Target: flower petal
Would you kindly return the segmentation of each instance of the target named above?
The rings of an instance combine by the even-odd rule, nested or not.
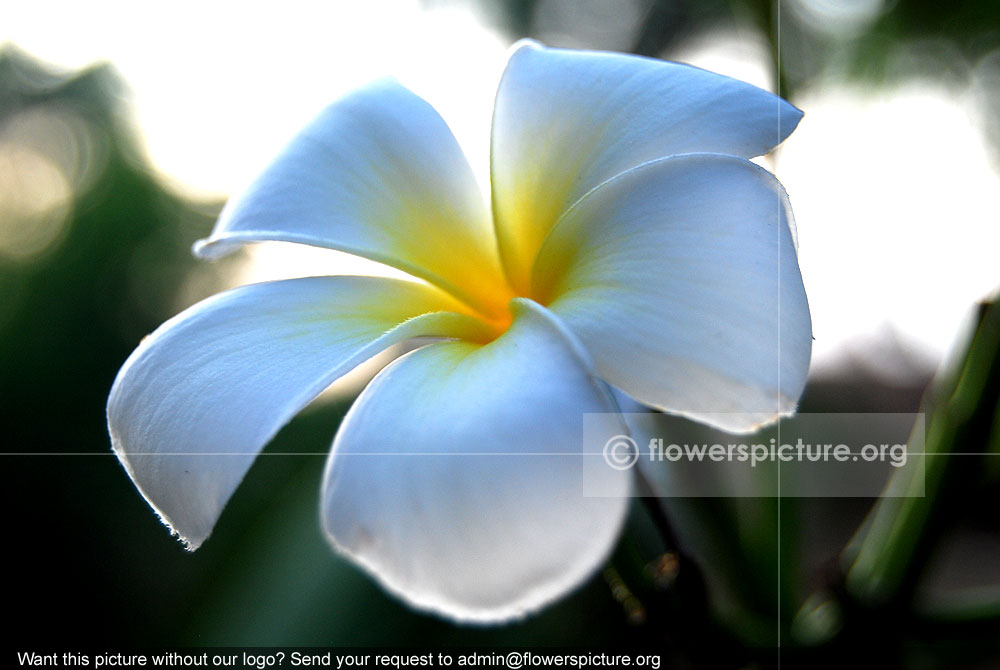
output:
[[[463,315],[441,311],[455,308],[457,303],[437,289],[410,282],[369,277],[318,277],[244,286],[207,299],[171,319],[144,340],[119,371],[108,400],[108,422],[114,450],[143,495],[164,521],[193,550],[208,536],[224,506],[260,450],[289,419],[338,377],[393,343],[415,336],[474,336],[479,322]]]
[[[781,99],[752,85],[682,64],[620,54],[547,48],[526,40],[511,56],[497,93],[492,132],[492,181],[494,209],[502,259],[514,286],[522,291],[528,284],[532,260],[549,230],[568,207],[597,185],[623,171],[653,159],[682,153],[711,152],[750,157],[766,153],[792,132],[803,114]]]
[[[642,403],[662,410],[689,415],[726,430],[747,431],[792,411],[805,383],[811,348],[810,316],[790,229],[792,213],[783,189],[769,172],[744,159],[713,154],[698,154],[664,159],[641,166],[610,180],[576,204],[557,225],[539,255],[535,271],[535,294],[560,316],[593,356],[598,374]]]
[[[623,522],[631,475],[607,467],[599,486],[608,498],[586,498],[583,491],[583,413],[599,413],[610,436],[626,431],[605,385],[589,373],[583,352],[551,315],[533,302],[518,299],[514,324],[504,335],[484,347],[461,342],[433,344],[391,363],[364,391],[342,424],[327,466],[321,508],[323,524],[333,545],[373,574],[387,588],[414,606],[466,621],[496,621],[520,617],[567,592],[588,576],[607,556]]]
[[[228,202],[211,236],[195,245],[196,254],[209,257],[225,254],[245,242],[270,240],[298,242],[350,252],[403,270],[443,288],[462,299],[497,312],[505,309],[509,294],[496,298],[497,286],[505,286],[499,263],[488,207],[466,159],[446,123],[429,104],[393,80],[385,78],[333,103],[305,128],[245,192]]]

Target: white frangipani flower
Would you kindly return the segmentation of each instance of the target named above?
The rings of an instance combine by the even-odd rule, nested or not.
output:
[[[601,499],[582,495],[582,413],[604,413],[609,435],[625,432],[610,384],[644,404],[734,431],[747,431],[792,411],[805,383],[811,347],[810,317],[797,263],[788,199],[773,175],[746,159],[768,152],[792,131],[802,113],[754,86],[687,66],[619,54],[551,49],[526,41],[515,48],[497,91],[491,150],[492,212],[447,125],[428,104],[392,80],[380,81],[333,104],[303,131],[244,194],[228,204],[211,236],[195,245],[198,256],[215,257],[252,241],[283,240],[350,252],[407,271],[422,283],[371,277],[325,276],[243,286],[201,302],[170,320],[145,339],[121,369],[110,395],[107,414],[114,448],[135,484],[167,525],[193,550],[203,542],[257,454],[286,422],[338,377],[390,345],[417,336],[441,338],[389,364],[360,395],[335,436],[321,491],[321,523],[332,544],[408,603],[461,620],[498,621],[532,612],[582,582],[606,558],[621,528],[631,475],[607,467]]]

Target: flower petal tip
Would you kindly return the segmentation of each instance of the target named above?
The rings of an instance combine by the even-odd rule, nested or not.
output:
[[[140,494],[153,511],[157,518],[167,529],[170,535],[178,539],[186,551],[193,552],[199,548],[207,538],[209,534],[199,535],[192,534],[186,535],[179,530],[174,522],[164,510],[160,508],[146,492],[136,475],[127,454],[116,439],[112,438],[112,449],[118,459]]]
[[[520,51],[528,49],[535,50],[542,50],[546,48],[545,45],[531,38],[521,38],[510,46],[509,53],[511,56]]]
[[[191,251],[196,258],[207,260],[214,260],[222,257],[235,250],[238,245],[230,244],[226,244],[218,239],[208,238],[204,238],[196,241],[192,246]]]
[[[375,564],[357,553],[339,544],[331,532],[324,526],[325,534],[329,545],[337,555],[356,565],[387,592],[412,610],[444,619],[460,625],[487,626],[498,626],[522,621],[550,604],[551,598],[532,604],[525,604],[519,600],[500,606],[485,608],[478,608],[451,601],[431,592],[417,592],[414,588],[398,586],[390,576],[385,576]]]
[[[804,111],[782,98],[778,98],[780,102],[780,109],[778,125],[778,134],[782,142],[794,132],[805,115]]]

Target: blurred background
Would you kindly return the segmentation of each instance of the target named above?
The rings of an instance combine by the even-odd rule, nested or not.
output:
[[[385,271],[337,253],[267,243],[215,264],[194,262],[189,245],[209,232],[222,203],[328,101],[378,76],[393,74],[441,110],[481,174],[486,176],[491,100],[510,44],[525,36],[553,45],[626,51],[692,63],[776,91],[806,112],[799,128],[776,153],[759,160],[783,180],[797,217],[801,267],[814,318],[814,361],[803,412],[934,412],[969,390],[968,374],[987,370],[966,418],[951,421],[943,449],[997,455],[995,331],[977,305],[1000,285],[1000,115],[1000,1],[867,0],[460,0],[246,3],[6,2],[0,11],[0,405],[5,416],[6,604],[14,619],[5,634],[18,648],[93,645],[641,644],[662,647],[679,667],[755,667],[781,658],[831,658],[868,643],[887,667],[1000,667],[1000,523],[995,512],[1000,483],[997,457],[944,471],[925,508],[875,509],[871,499],[757,499],[673,500],[664,505],[680,531],[679,547],[663,546],[653,511],[637,502],[627,532],[607,569],[568,598],[519,624],[498,628],[465,628],[409,611],[328,550],[315,517],[324,454],[352,395],[350,383],[325,396],[284,429],[247,476],[205,547],[190,555],[159,524],[110,452],[103,407],[118,367],[145,334],[187,305],[233,284],[288,276]],[[880,513],[911,538],[899,589],[872,595],[846,578]],[[317,457],[278,457],[284,452],[317,452]],[[931,394],[927,384],[948,359]]]

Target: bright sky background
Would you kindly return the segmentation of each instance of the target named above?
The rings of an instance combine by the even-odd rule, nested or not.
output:
[[[252,177],[301,126],[338,95],[379,76],[393,74],[440,109],[485,179],[492,98],[509,44],[465,10],[423,11],[415,1],[324,3],[298,0],[277,3],[193,2],[152,3],[117,0],[79,2],[33,0],[0,4],[0,42],[11,41],[35,57],[69,69],[110,60],[129,86],[131,110],[152,162],[174,188],[198,197],[224,197]],[[828,81],[791,101],[807,112],[804,120],[771,164],[789,192],[798,222],[801,265],[814,318],[815,370],[889,332],[937,357],[949,347],[974,302],[1000,284],[996,253],[1000,246],[1000,184],[969,111],[968,92],[919,81],[893,90],[850,88]],[[728,32],[691,46],[674,57],[769,88],[773,82],[763,46]],[[256,249],[257,263],[244,280],[327,272],[336,253],[317,251],[301,256],[284,244]],[[357,272],[365,266],[349,263],[333,271]]]

